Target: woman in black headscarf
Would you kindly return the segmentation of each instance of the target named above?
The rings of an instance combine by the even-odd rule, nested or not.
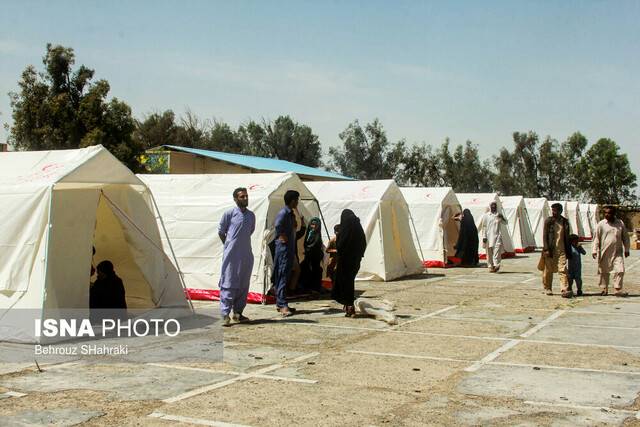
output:
[[[478,252],[479,243],[478,232],[474,219],[469,209],[464,209],[461,217],[459,217],[460,223],[460,228],[457,242],[455,246],[456,250],[455,257],[461,259],[460,266],[477,266],[479,261]]]
[[[304,258],[300,265],[301,273],[299,282],[302,288],[316,292],[322,292],[322,276],[323,272],[322,263],[324,257],[323,244],[321,233],[321,223],[320,219],[316,217],[311,219],[305,235],[304,244]]]
[[[344,209],[341,215],[340,232],[338,235],[336,244],[337,254],[337,262],[335,274],[335,279],[332,289],[332,298],[343,305],[347,318],[355,315],[354,301],[355,299],[355,278],[360,268],[360,264],[361,260],[364,255],[367,243],[364,231],[357,216],[350,209]]]

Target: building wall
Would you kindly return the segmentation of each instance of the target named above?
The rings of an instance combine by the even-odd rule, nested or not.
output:
[[[189,153],[175,152],[170,152],[169,157],[169,173],[174,174],[227,174],[252,173],[250,169],[203,157],[194,155]]]
[[[264,171],[254,170],[241,166],[231,164],[217,160],[203,157],[188,153],[171,151],[166,153],[169,157],[169,168],[168,173],[173,174],[236,174],[259,173],[274,173],[271,171]],[[299,175],[300,179],[304,181],[312,181],[339,180],[326,177],[320,177],[305,175]]]

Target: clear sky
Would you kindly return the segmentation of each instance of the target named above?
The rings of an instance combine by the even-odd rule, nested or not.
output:
[[[391,138],[438,145],[448,136],[456,144],[469,139],[480,145],[483,158],[496,153],[500,146],[511,146],[511,132],[532,130],[562,140],[578,129],[592,142],[604,136],[613,138],[629,156],[636,174],[640,177],[640,1],[338,1],[88,1],[3,1],[0,5],[0,121],[9,122],[11,114],[7,92],[16,89],[19,75],[27,64],[40,65],[47,41],[75,48],[78,62],[97,70],[97,77],[109,80],[114,95],[130,104],[137,118],[149,112],[172,109],[179,115],[189,108],[199,116],[224,120],[234,127],[248,119],[273,118],[283,113],[313,127],[325,149],[339,142],[338,135],[354,118],[367,122],[378,116]],[[5,140],[8,133],[0,129],[0,141]]]

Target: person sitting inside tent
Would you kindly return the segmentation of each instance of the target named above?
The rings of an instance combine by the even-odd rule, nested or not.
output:
[[[460,228],[457,242],[455,246],[456,251],[455,256],[461,260],[459,265],[463,267],[473,267],[478,265],[479,259],[478,250],[479,244],[478,231],[474,221],[474,219],[469,209],[465,209],[461,214],[456,215],[455,220],[460,221]]]
[[[125,294],[125,289],[122,280],[116,275],[113,265],[111,261],[106,260],[99,263],[97,267],[97,279],[90,289],[90,309],[127,309]]]
[[[94,257],[96,252],[95,247],[94,245],[92,248],[92,256],[90,274],[90,283],[93,283],[93,278],[96,272],[95,266],[94,265],[94,261],[93,257]]]
[[[322,236],[321,235],[321,222],[319,218],[315,217],[310,220],[304,240],[304,258],[300,266],[301,271],[300,280],[300,284],[301,288],[315,292],[322,292],[322,273],[323,275],[322,262],[324,257]]]

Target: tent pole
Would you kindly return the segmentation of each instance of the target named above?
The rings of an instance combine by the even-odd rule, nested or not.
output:
[[[44,308],[45,306],[44,302],[46,290],[47,289],[48,273],[49,251],[50,237],[52,226],[52,219],[53,191],[54,183],[49,188],[49,208],[47,224],[47,231],[45,245],[45,256],[44,277],[44,281],[42,290],[41,301],[41,319],[45,318]]]
[[[171,252],[173,259],[178,270],[179,276],[180,281],[190,306],[193,313],[195,310],[192,301],[184,281],[183,273],[180,267],[171,242],[169,238],[168,233],[164,224],[164,221],[161,215],[153,193],[150,191],[148,191],[155,210],[156,211],[156,215],[159,219],[162,227],[162,231],[164,232],[166,240]]]
[[[407,209],[411,223],[413,228],[414,234],[416,238],[416,242],[418,243],[418,248],[420,252],[421,259],[423,262],[425,261],[423,252],[421,246],[418,233],[412,216],[411,211],[410,209]],[[444,228],[443,230],[443,236],[444,234]],[[445,263],[446,265],[446,260]]]
[[[328,229],[327,225],[321,210],[320,207],[319,203],[317,199],[313,199],[317,206],[320,217],[324,226],[325,231],[327,235],[328,240],[331,240],[331,236]]]

